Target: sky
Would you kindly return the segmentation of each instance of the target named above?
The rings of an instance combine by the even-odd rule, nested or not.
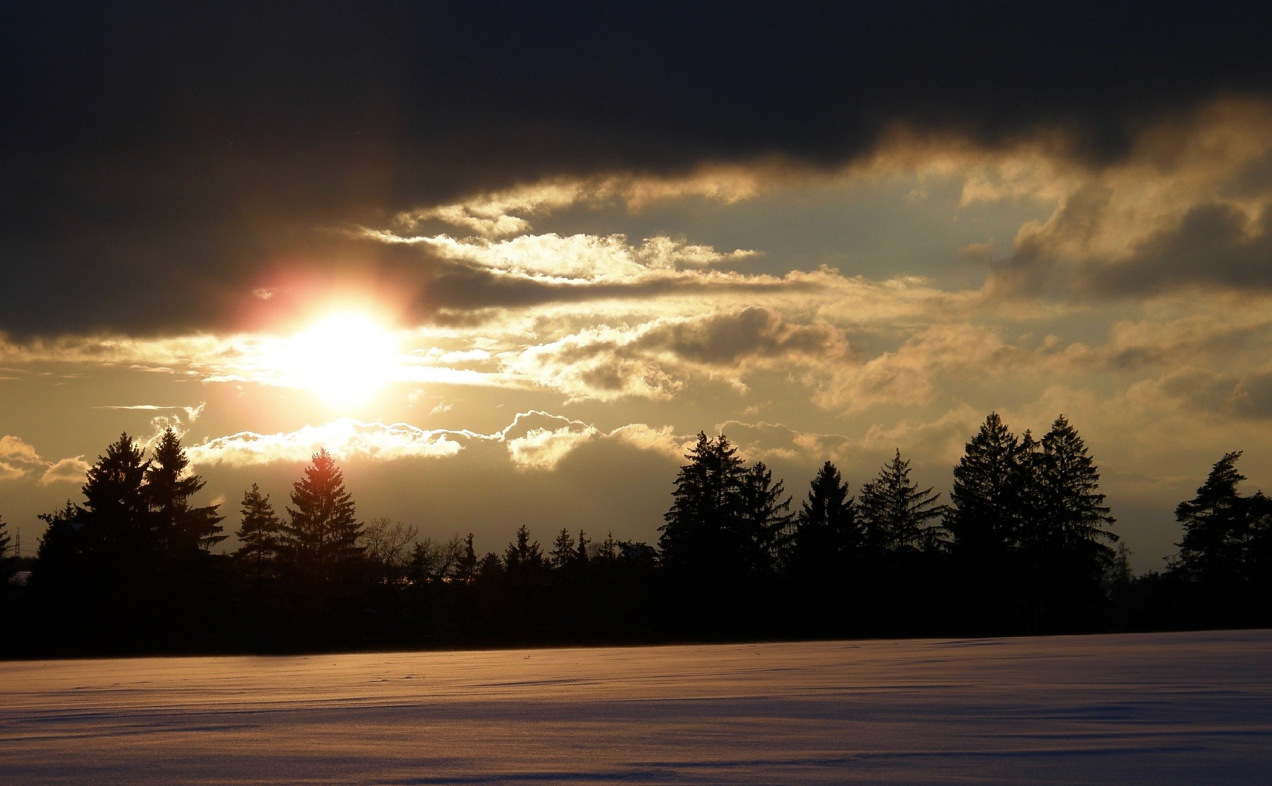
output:
[[[80,500],[85,471],[123,431],[146,443],[172,426],[233,532],[243,491],[257,482],[280,510],[312,454],[323,447],[338,457],[361,518],[400,520],[437,539],[474,532],[479,550],[501,551],[522,523],[545,544],[562,528],[655,543],[676,472],[697,432],[724,433],[748,461],[765,461],[799,504],[820,464],[834,460],[854,492],[899,450],[919,483],[948,495],[952,469],[986,415],[996,410],[1013,431],[1041,436],[1062,413],[1084,436],[1136,570],[1162,569],[1181,534],[1173,514],[1225,452],[1241,450],[1247,492],[1272,487],[1272,64],[1272,16],[1260,3],[1159,4],[1078,1],[806,4],[251,3],[191,8],[162,4],[4,4],[0,25],[0,513],[31,554],[44,528],[37,515]]]

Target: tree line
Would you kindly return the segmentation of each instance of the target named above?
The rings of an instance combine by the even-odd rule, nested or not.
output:
[[[271,651],[895,636],[1000,635],[1272,624],[1272,501],[1260,492],[1242,497],[1236,452],[1224,455],[1194,497],[1177,507],[1183,538],[1164,572],[1133,577],[1099,484],[1099,471],[1079,434],[1062,415],[1040,439],[1014,433],[992,412],[964,449],[948,497],[916,484],[900,451],[854,493],[832,461],[824,462],[798,504],[763,462],[747,463],[725,436],[699,434],[678,473],[656,545],[561,529],[546,550],[522,525],[502,553],[477,553],[473,537],[421,538],[417,527],[383,519],[361,522],[336,460],[324,450],[314,455],[280,510],[255,483],[241,496],[234,552],[213,550],[227,539],[224,513],[194,500],[206,483],[191,470],[177,433],[167,429],[146,458],[144,448],[124,433],[88,471],[81,501],[40,517],[48,524],[35,558],[20,566],[10,556],[10,538],[0,517],[0,608],[8,635],[0,652],[10,656]]]

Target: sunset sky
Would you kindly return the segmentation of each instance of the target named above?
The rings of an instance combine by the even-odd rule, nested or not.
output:
[[[323,446],[338,457],[362,519],[398,518],[439,539],[474,531],[479,549],[501,551],[521,523],[546,544],[562,526],[655,543],[677,468],[697,432],[725,433],[747,459],[766,461],[798,501],[826,458],[838,464],[854,494],[899,448],[920,483],[948,495],[952,467],[991,409],[1015,431],[1042,434],[1062,412],[1086,439],[1136,570],[1159,569],[1181,534],[1172,514],[1224,452],[1242,449],[1248,491],[1272,489],[1272,28],[1264,3],[857,3],[431,4],[104,4],[4,3],[0,19],[0,513],[32,554],[44,527],[35,516],[81,498],[85,470],[123,430],[145,441],[173,425],[233,532],[243,491],[257,482],[280,509],[310,456]]]

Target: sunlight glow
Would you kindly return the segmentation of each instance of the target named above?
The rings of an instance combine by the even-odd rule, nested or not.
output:
[[[333,409],[350,410],[365,404],[391,382],[397,371],[399,347],[398,339],[392,332],[363,312],[343,311],[330,314],[288,340],[280,362],[280,370],[289,384],[310,391]]]

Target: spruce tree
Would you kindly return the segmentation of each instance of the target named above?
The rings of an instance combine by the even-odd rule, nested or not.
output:
[[[505,551],[504,563],[507,572],[512,573],[520,571],[535,571],[544,566],[544,560],[539,541],[531,541],[528,527],[523,524],[518,528],[515,541],[509,544]]]
[[[554,541],[552,550],[549,555],[549,563],[555,570],[562,570],[571,562],[576,552],[574,540],[568,529],[563,527]]]
[[[1242,572],[1243,551],[1251,528],[1250,506],[1237,490],[1237,486],[1246,479],[1234,466],[1242,454],[1239,450],[1225,454],[1212,468],[1206,480],[1192,500],[1180,503],[1176,509],[1176,518],[1183,528],[1183,539],[1178,545],[1180,552],[1172,568],[1191,581],[1219,585],[1227,584]]]
[[[859,596],[862,583],[862,537],[856,517],[855,502],[838,469],[828,459],[811,482],[808,494],[795,518],[784,548],[784,574],[794,594],[790,616],[796,635],[844,635],[858,631],[854,628],[860,620]]]
[[[744,472],[740,489],[739,513],[733,534],[739,553],[739,558],[753,576],[761,579],[774,575],[778,561],[780,544],[787,538],[792,516],[789,512],[791,500],[785,493],[783,481],[773,481],[772,473],[763,462],[757,462]]]
[[[874,480],[862,486],[857,501],[857,516],[870,550],[874,552],[893,552],[904,549],[917,551],[931,548],[936,537],[936,531],[929,524],[943,515],[945,509],[939,505],[939,494],[933,493],[933,488],[921,489],[910,478],[910,461],[902,459],[898,449],[891,461],[883,466]]]
[[[1083,552],[1093,560],[1092,569],[1099,573],[1114,554],[1113,549],[1107,544],[1117,542],[1117,536],[1105,529],[1116,522],[1105,503],[1105,495],[1099,492],[1099,472],[1082,439],[1062,414],[1054,422],[1051,429],[1042,439],[1037,472],[1034,479],[1036,485],[1033,532],[1025,535],[1041,543],[1044,548]]]
[[[1246,479],[1235,467],[1242,452],[1226,453],[1216,464],[1192,500],[1178,504],[1175,516],[1184,529],[1178,555],[1171,563],[1168,578],[1183,585],[1185,611],[1180,615],[1187,624],[1209,626],[1239,626],[1272,624],[1272,514],[1272,501],[1260,491],[1249,497],[1240,495],[1237,487]]]
[[[861,544],[861,535],[856,516],[854,500],[849,494],[849,487],[834,464],[828,459],[811,482],[809,492],[794,520],[793,528],[786,540],[785,557],[787,572],[798,580],[822,584],[831,576],[841,571],[857,552]]]
[[[211,547],[225,539],[216,505],[191,507],[190,499],[206,485],[200,476],[188,472],[189,462],[178,436],[172,428],[166,428],[154,448],[152,458],[145,473],[145,490],[150,510],[154,513],[158,536],[170,554],[178,558],[196,551],[208,551]]]
[[[82,491],[85,498],[86,532],[91,547],[109,555],[109,559],[124,559],[127,563],[136,564],[138,560],[147,561],[159,550],[159,542],[144,483],[149,464],[144,458],[143,449],[125,432],[89,470]]]
[[[474,535],[470,531],[464,539],[463,548],[458,560],[455,572],[455,579],[463,584],[471,583],[476,576],[478,569],[478,560],[474,545]]]
[[[303,575],[322,582],[345,573],[361,559],[363,549],[358,542],[362,527],[356,516],[355,505],[351,495],[344,487],[343,474],[330,454],[324,449],[313,456],[311,465],[305,469],[303,477],[294,483],[290,496],[291,505],[285,508],[291,520],[283,525],[280,549],[293,567]]]
[[[965,453],[954,470],[954,482],[951,494],[952,507],[947,511],[946,526],[952,538],[951,548],[955,553],[978,562],[999,559],[1016,544],[1019,532],[1025,486],[1022,482],[1021,459],[1030,449],[1028,441],[1024,451],[1019,439],[1009,431],[996,412],[990,414],[973,439],[966,444]]]
[[[723,566],[725,552],[730,551],[731,532],[737,531],[742,507],[742,490],[746,473],[744,462],[736,454],[736,450],[723,435],[713,440],[700,431],[696,444],[686,456],[688,463],[682,466],[675,481],[672,506],[664,516],[659,543],[664,565],[670,572],[684,576],[713,570],[713,566]]]
[[[83,647],[83,652],[119,652],[144,650],[149,645],[157,620],[162,618],[154,600],[167,596],[158,583],[162,549],[146,497],[144,481],[147,466],[142,449],[126,433],[108,447],[89,470],[82,491],[86,501],[81,507],[68,501],[63,509],[40,517],[49,524],[38,550],[37,561],[30,585],[37,618],[47,621],[49,638],[73,649]]]
[[[1084,443],[1072,425],[1061,414],[1036,447],[1027,442],[1022,454],[1024,512],[1019,537],[1021,576],[1027,628],[1032,632],[1078,632],[1099,628],[1108,608],[1107,578],[1117,556],[1111,545],[1119,539],[1106,528],[1115,523],[1099,487],[1099,472]]]
[[[966,447],[964,455],[955,468],[950,507],[943,522],[950,535],[951,583],[948,595],[958,605],[949,611],[951,618],[982,633],[1016,630],[1026,605],[1023,587],[1027,572],[1018,559],[1018,548],[1025,503],[1030,495],[1030,484],[1027,479],[1032,469],[1031,455],[1036,451],[1032,438],[1028,436],[1022,449],[1022,441],[1010,432],[997,413],[991,413]]]
[[[0,598],[7,592],[9,578],[17,569],[17,560],[11,553],[11,537],[8,531],[7,524],[0,515]]]
[[[278,555],[282,530],[281,525],[267,494],[263,494],[255,482],[250,489],[244,493],[241,505],[241,523],[236,535],[241,544],[235,553],[235,557],[242,562],[252,566],[253,571],[262,571],[266,563],[272,563]]]

